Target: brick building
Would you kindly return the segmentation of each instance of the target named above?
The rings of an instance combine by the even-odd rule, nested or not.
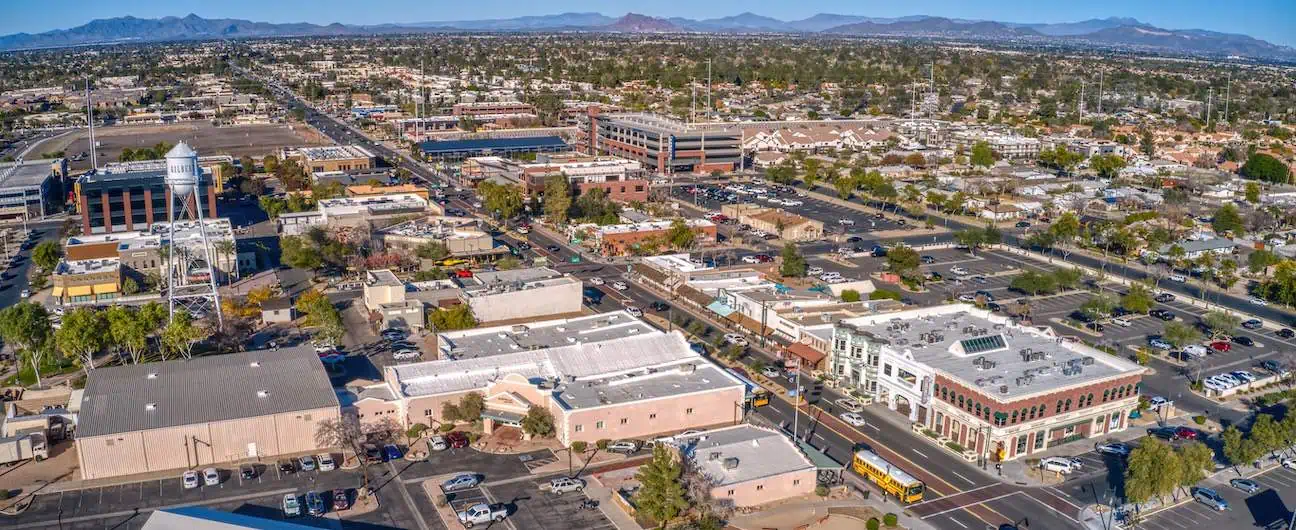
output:
[[[633,253],[636,245],[655,238],[663,242],[663,247],[668,245],[664,244],[673,223],[672,219],[656,221],[611,225],[582,224],[571,227],[572,234],[578,238],[589,237],[583,240],[585,246],[592,248],[606,256],[620,256]],[[688,219],[684,222],[694,231],[696,244],[704,245],[716,242],[717,226],[708,220]]]
[[[584,145],[590,154],[613,155],[640,162],[646,170],[663,175],[681,172],[708,173],[712,171],[732,171],[738,169],[741,163],[742,130],[730,124],[714,123],[686,123],[659,115],[632,113],[603,114],[596,108],[592,108],[579,126],[578,145]]]
[[[843,320],[834,327],[830,371],[844,386],[865,393],[926,428],[969,449],[976,457],[1010,460],[1068,442],[1101,436],[1128,428],[1128,415],[1138,407],[1138,387],[1145,369],[1123,359],[1056,336],[1049,329],[1015,324],[1007,318],[963,303]]]
[[[150,166],[140,170],[135,166],[106,167],[82,175],[77,181],[75,187],[76,204],[81,216],[83,234],[97,234],[141,230],[146,230],[154,224],[167,221],[172,202],[171,191],[165,184],[166,170],[164,165],[154,168]],[[217,218],[216,189],[212,184],[213,175],[208,168],[203,168],[202,176],[199,180],[198,193],[203,194],[204,218]],[[191,195],[188,208],[194,208],[194,199]]]

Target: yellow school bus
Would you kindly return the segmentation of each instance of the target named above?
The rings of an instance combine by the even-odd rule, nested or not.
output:
[[[899,499],[902,503],[912,503],[921,501],[925,487],[924,483],[891,464],[875,453],[865,448],[856,452],[853,459],[853,470],[878,485],[884,492]]]

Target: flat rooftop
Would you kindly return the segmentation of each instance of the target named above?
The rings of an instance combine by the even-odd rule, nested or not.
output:
[[[437,395],[482,388],[491,382],[508,375],[519,375],[535,384],[546,383],[557,393],[561,393],[566,385],[582,385],[632,372],[647,373],[649,368],[655,369],[685,363],[708,363],[691,349],[681,333],[659,333],[629,336],[621,340],[574,344],[518,351],[498,355],[440,360],[390,366],[385,369],[401,395],[411,397]],[[586,403],[576,396],[575,403]],[[735,379],[734,385],[742,384]]]
[[[149,160],[124,162],[108,162],[99,169],[108,173],[147,172],[157,171],[166,172],[166,158]],[[235,158],[229,155],[211,155],[198,157],[198,166],[211,166],[226,163],[234,164]]]
[[[674,441],[681,449],[685,457],[693,460],[703,473],[717,486],[729,485],[806,470],[817,469],[816,464],[796,446],[789,437],[777,431],[748,424],[739,425],[709,431],[686,437],[677,437]]]
[[[211,242],[223,240],[233,241],[234,237],[232,226],[228,218],[203,219],[201,227],[196,220],[175,222],[175,237],[171,244],[179,246],[193,246],[201,243],[203,230]],[[169,223],[164,222],[153,223],[150,229],[152,235],[165,239],[170,237]]]
[[[426,153],[430,154],[500,150],[536,150],[540,149],[557,150],[568,150],[568,145],[558,136],[538,136],[534,137],[516,137],[472,139],[458,140],[426,141],[420,144],[420,148]]]
[[[296,150],[306,161],[314,161],[343,160],[358,159],[370,159],[374,158],[373,153],[363,147],[356,145],[344,145],[342,146],[333,146],[301,147]]]
[[[380,233],[400,236],[425,238],[434,240],[467,239],[482,237],[488,234],[478,226],[478,221],[472,218],[441,216],[433,216],[425,218],[416,219],[382,229]]]
[[[390,270],[384,269],[368,271],[367,275],[366,284],[370,286],[382,286],[389,287],[402,286],[405,284]]]
[[[443,333],[438,335],[438,344],[441,352],[462,359],[495,356],[522,351],[578,344],[591,344],[637,336],[662,335],[662,332],[624,311],[508,326],[501,326]]]
[[[101,368],[91,371],[83,395],[77,433],[81,437],[97,436],[325,408],[338,409],[339,403],[320,360],[310,345],[275,350],[264,350],[197,357],[193,359]]]
[[[378,195],[329,199],[319,201],[318,208],[325,216],[362,215],[389,215],[427,209],[429,202],[416,194],[398,193],[400,194]]]
[[[120,260],[117,258],[102,258],[98,259],[72,260],[61,260],[57,265],[53,273],[56,275],[67,275],[86,274],[116,271],[120,269]]]
[[[629,126],[640,130],[667,135],[680,135],[705,132],[736,132],[732,125],[727,123],[688,123],[661,115],[642,113],[618,113],[601,115],[600,120],[606,120],[610,123],[616,123]]]
[[[638,223],[621,224],[597,226],[596,229],[600,234],[619,234],[652,231],[664,231],[670,229],[674,220],[658,220]],[[687,226],[694,229],[710,227],[716,226],[711,221],[703,219],[688,219],[684,221]]]
[[[0,163],[0,189],[25,188],[35,188],[41,186],[45,181],[54,175],[53,165],[57,159],[44,159],[18,162]]]
[[[694,361],[661,367],[647,367],[641,371],[623,373],[604,378],[582,380],[560,385],[553,397],[565,410],[582,409],[717,390],[726,388],[745,387],[742,382],[714,364],[700,358]]]
[[[1141,366],[1082,344],[1065,341],[1046,327],[1031,327],[1012,324],[1010,319],[967,304],[949,304],[940,306],[848,319],[840,323],[870,335],[893,350],[906,352],[916,361],[987,395],[1002,400],[1013,400],[1145,371]]]

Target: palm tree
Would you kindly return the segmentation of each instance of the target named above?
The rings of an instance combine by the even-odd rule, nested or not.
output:
[[[227,284],[232,283],[232,279],[239,276],[237,260],[234,259],[235,243],[231,240],[217,240],[212,245],[214,250],[225,258],[225,265],[232,270],[232,274],[227,271],[226,276],[227,280]],[[215,271],[214,265],[211,270]]]
[[[1204,252],[1196,261],[1197,265],[1203,268],[1199,278],[1201,286],[1201,297],[1204,303],[1209,307],[1208,295],[1209,283],[1214,276],[1215,256],[1212,252]]]

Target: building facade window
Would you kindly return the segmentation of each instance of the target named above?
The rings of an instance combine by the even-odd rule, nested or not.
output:
[[[687,408],[685,412],[687,416],[693,414],[694,409],[692,408]]]
[[[1027,444],[1027,435],[1022,435],[1017,438],[1016,454],[1022,454],[1026,452]]]
[[[604,428],[604,422],[602,421],[597,421],[596,424],[596,429],[600,429],[600,430]]]
[[[1035,450],[1039,450],[1044,447],[1045,437],[1045,431],[1041,430],[1035,433],[1033,446]]]
[[[581,424],[576,424],[574,427],[574,431],[577,432],[583,432],[583,425]]]

